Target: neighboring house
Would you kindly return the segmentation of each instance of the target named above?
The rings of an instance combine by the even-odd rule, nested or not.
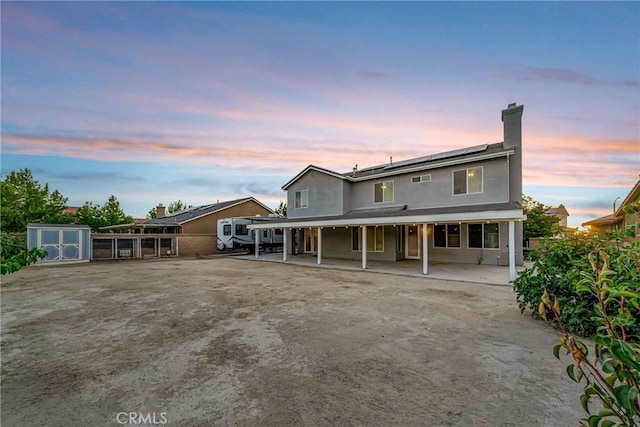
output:
[[[290,253],[315,253],[320,264],[323,256],[362,260],[362,266],[366,269],[368,259],[394,261],[406,259],[422,259],[422,273],[427,274],[429,261],[510,265],[510,278],[515,278],[515,264],[522,264],[522,220],[526,219],[522,207],[522,139],[521,120],[524,107],[511,104],[502,113],[504,128],[504,142],[478,145],[462,149],[361,169],[355,168],[350,173],[339,173],[312,165],[308,166],[282,187],[287,193],[287,218],[248,226],[251,229],[284,228],[284,260]]]
[[[107,231],[127,231],[131,234],[94,235],[94,243],[98,240],[118,239],[121,244],[127,239],[132,240],[125,249],[131,249],[129,256],[135,258],[147,256],[173,255],[190,256],[210,254],[217,252],[216,244],[217,240],[217,219],[240,216],[271,216],[275,212],[252,197],[235,200],[222,202],[190,208],[179,212],[165,215],[165,208],[161,204],[157,208],[157,218],[153,219],[136,220],[134,223],[111,226],[100,228]],[[110,248],[106,242],[94,244],[94,248],[101,245],[107,258],[106,250]],[[118,258],[120,251],[116,250],[115,253]],[[137,236],[132,238],[131,233]]]
[[[558,218],[558,225],[561,229],[562,233],[575,233],[577,230],[577,228],[568,226],[568,218],[570,215],[568,211],[564,205],[562,203],[557,207],[550,207],[545,213],[550,216],[554,216]]]
[[[73,215],[75,216],[77,214],[81,207],[73,206],[67,206],[61,211],[61,215]]]
[[[624,207],[629,204],[640,202],[640,180],[638,180],[627,196],[616,209],[614,201],[614,212],[606,216],[582,223],[582,226],[589,227],[591,231],[597,233],[599,237],[607,238],[609,232],[618,229],[624,229],[630,226],[635,227],[636,233],[640,231],[638,226],[639,220],[639,216],[638,212],[630,214],[624,212]],[[640,240],[640,236],[636,236],[636,240]]]
[[[545,213],[550,216],[554,216],[558,218],[558,225],[564,229],[568,227],[568,223],[567,221],[569,214],[567,210],[562,203],[557,207],[550,207]]]

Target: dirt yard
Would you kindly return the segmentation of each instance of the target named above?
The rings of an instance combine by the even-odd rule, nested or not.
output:
[[[311,426],[372,425],[433,426],[574,426],[582,415],[578,399],[580,389],[564,375],[565,363],[554,358],[551,351],[559,336],[554,330],[519,313],[512,288],[358,272],[341,271],[232,259],[206,259],[97,263],[59,267],[32,267],[1,279],[2,354],[1,422],[3,426],[120,425],[132,421],[181,426],[220,425],[263,426],[307,425]]]

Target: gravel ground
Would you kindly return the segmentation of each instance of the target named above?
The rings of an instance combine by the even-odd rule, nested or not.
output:
[[[562,426],[575,425],[582,416],[578,398],[581,390],[563,374],[568,360],[559,361],[550,353],[560,335],[540,321],[519,313],[512,288],[363,272],[339,271],[226,258],[197,260],[182,259],[87,264],[58,267],[31,267],[1,279],[1,374],[1,416],[2,426],[137,425],[205,426],[210,425],[274,426],[297,425]]]

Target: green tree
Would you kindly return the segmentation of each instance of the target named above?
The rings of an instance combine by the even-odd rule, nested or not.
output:
[[[175,213],[183,210],[188,209],[193,207],[193,205],[188,205],[180,200],[169,203],[167,209],[167,213],[172,214],[170,213]],[[147,218],[153,219],[157,218],[157,207],[153,207],[147,214]]]
[[[535,200],[529,196],[523,195],[522,199],[524,213],[527,215],[527,219],[523,224],[523,238],[526,242],[531,237],[551,237],[558,234],[561,230],[557,217],[546,213],[549,207]]]
[[[67,199],[58,190],[50,191],[48,184],[42,185],[34,179],[32,171],[26,168],[10,172],[4,180],[0,180],[0,196],[1,200],[0,213],[0,220],[2,232],[24,232],[28,223],[70,223],[73,219],[73,215],[62,215],[62,210],[66,207]]]
[[[110,195],[106,203],[101,206],[91,201],[85,203],[79,210],[76,215],[76,223],[90,226],[94,232],[101,232],[100,228],[106,226],[133,223],[133,218],[125,214],[121,207],[119,202],[114,195]]]
[[[280,201],[280,203],[278,207],[275,211],[275,213],[279,215],[279,216],[286,217],[287,213],[287,205],[284,201]]]
[[[183,210],[188,209],[193,207],[193,205],[188,205],[180,200],[177,201],[173,202],[172,202],[168,205],[167,209],[167,213],[174,213],[179,212]]]

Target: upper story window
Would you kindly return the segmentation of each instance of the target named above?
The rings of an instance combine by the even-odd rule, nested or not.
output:
[[[483,193],[483,168],[481,167],[477,167],[453,171],[453,194],[455,195],[477,193]]]
[[[431,180],[431,176],[430,174],[426,174],[424,175],[414,176],[411,178],[411,182],[413,183],[430,182]]]
[[[394,198],[394,181],[383,181],[385,182],[375,183],[374,186],[374,203],[393,202]]]
[[[477,224],[468,224],[468,248],[493,249],[499,249],[500,245],[499,238],[499,223],[481,223]]]
[[[308,189],[297,191],[295,193],[295,201],[294,205],[296,209],[303,208],[307,208],[308,206]]]
[[[224,225],[223,226],[223,235],[226,236],[230,236],[232,234],[231,231],[231,226],[230,224],[226,224]]]

